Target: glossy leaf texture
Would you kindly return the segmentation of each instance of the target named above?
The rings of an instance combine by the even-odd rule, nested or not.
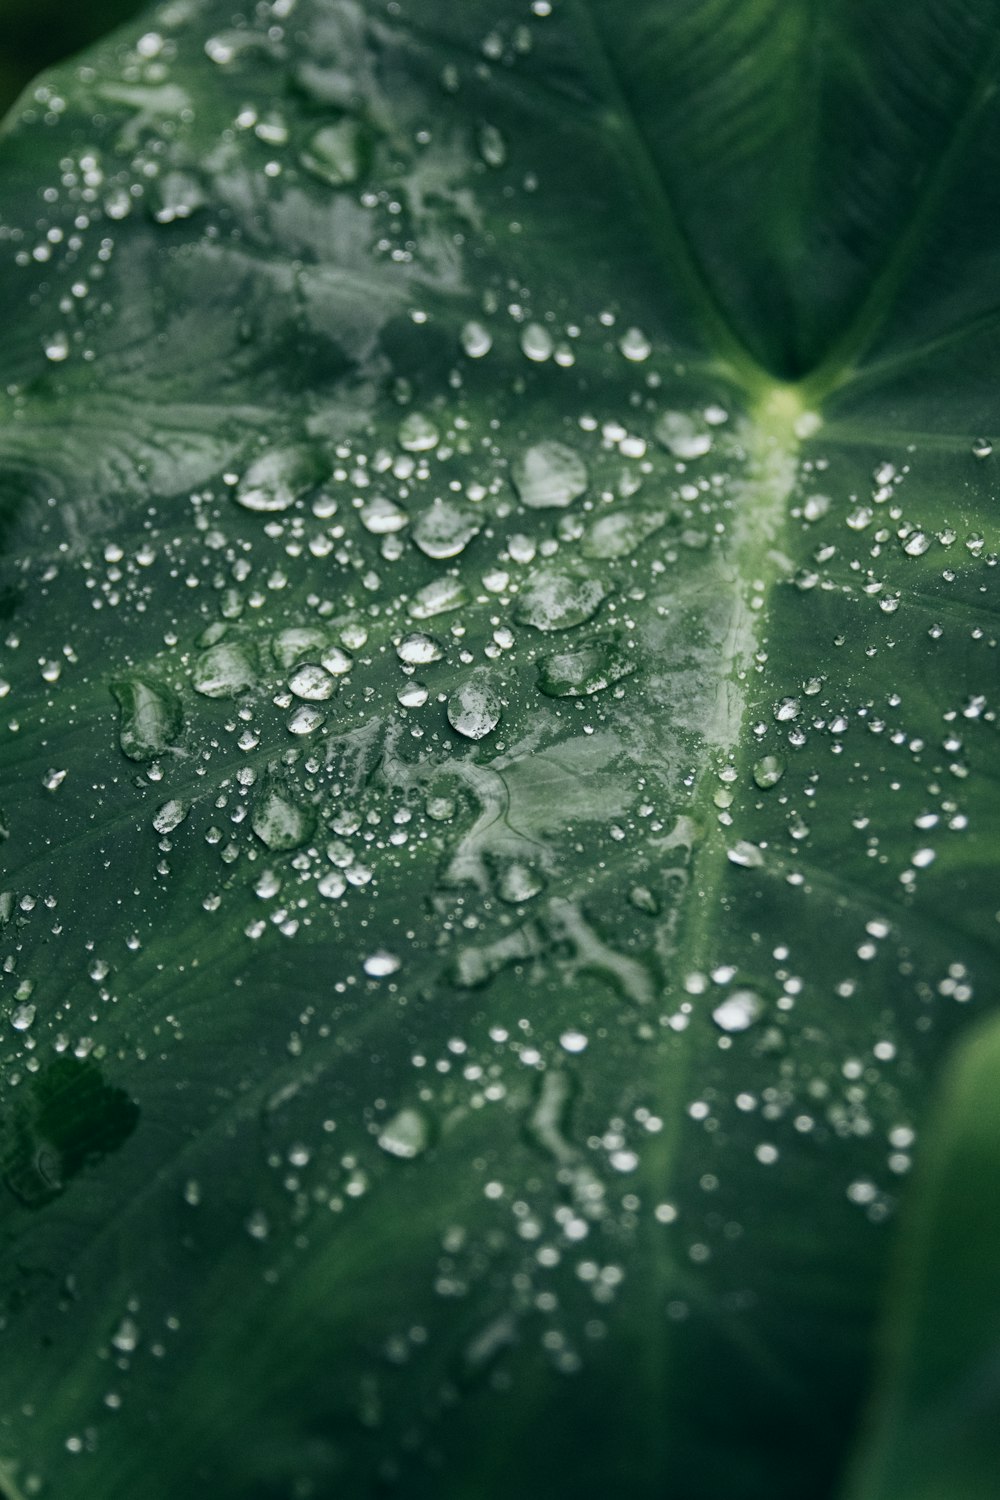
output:
[[[983,3],[678,3],[278,0],[238,15],[217,0],[170,0],[142,22],[29,92],[2,140],[3,847],[0,1459],[9,1496],[207,1495],[226,1500],[375,1495],[820,1500],[836,1492],[866,1397],[896,1212],[943,1057],[997,993],[996,547],[998,122],[995,6]]]

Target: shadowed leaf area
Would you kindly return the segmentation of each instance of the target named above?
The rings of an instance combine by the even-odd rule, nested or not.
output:
[[[5,311],[0,436],[0,825],[0,1485],[13,1497],[253,1500],[569,1500],[834,1500],[873,1388],[909,1375],[872,1375],[895,1242],[928,1233],[908,1186],[945,1056],[997,994],[996,362],[1000,347],[1000,68],[995,5],[984,0],[801,1],[277,0],[235,12],[219,0],[167,0],[77,62],[36,82],[0,139],[0,303]],[[969,1474],[992,1473],[999,1423],[980,1421]],[[862,1482],[904,1473],[872,1457]],[[990,1500],[977,1481],[948,1500]]]

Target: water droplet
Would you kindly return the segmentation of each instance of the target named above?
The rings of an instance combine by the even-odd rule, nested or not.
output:
[[[535,322],[530,322],[522,329],[519,340],[521,349],[527,358],[534,362],[544,362],[551,358],[554,348],[552,336],[542,324]]]
[[[578,570],[543,568],[532,574],[518,597],[515,608],[515,620],[546,633],[568,629],[589,619],[595,614],[607,593],[601,581]]]
[[[15,1031],[22,1032],[28,1031],[34,1022],[36,1014],[36,1007],[30,1003],[22,1003],[13,1010],[10,1019],[10,1024]]]
[[[274,783],[264,785],[255,800],[251,820],[253,831],[266,847],[275,851],[286,851],[298,848],[308,840],[313,830],[315,820],[312,812],[294,801]]]
[[[154,180],[149,200],[156,222],[162,224],[169,224],[187,219],[206,204],[206,194],[200,181],[190,173],[182,170],[169,170]]]
[[[380,536],[393,534],[405,528],[409,523],[409,518],[406,512],[391,499],[380,497],[374,497],[363,506],[360,512],[361,523],[371,534]]]
[[[415,681],[411,681],[399,689],[397,693],[397,700],[403,708],[418,708],[425,705],[429,696],[429,691],[426,686]]]
[[[666,512],[652,512],[620,511],[600,518],[594,522],[583,541],[581,549],[584,556],[593,558],[610,559],[626,556],[633,551],[665,524],[668,518]]]
[[[313,706],[304,704],[294,710],[287,722],[287,727],[290,733],[299,736],[311,734],[325,724],[327,718],[320,710]]]
[[[792,721],[798,717],[800,710],[800,703],[798,699],[793,697],[786,697],[774,704],[773,712],[775,720],[781,722]]]
[[[527,449],[513,464],[512,479],[522,504],[530,508],[563,508],[585,492],[588,482],[587,468],[580,456],[565,444],[554,441],[543,441]]]
[[[348,186],[358,181],[364,170],[368,144],[363,126],[354,119],[344,119],[336,123],[324,126],[316,131],[300,154],[301,165],[315,177],[332,187]]]
[[[974,456],[978,459],[985,459],[991,457],[993,450],[993,445],[989,439],[982,438],[977,440],[973,445],[972,451]]]
[[[922,531],[918,530],[909,535],[903,543],[903,551],[908,556],[915,557],[920,556],[927,552],[931,545],[931,537]]]
[[[479,153],[483,161],[489,166],[495,169],[503,166],[507,159],[507,148],[505,140],[500,130],[491,124],[484,124],[479,128],[477,140]]]
[[[776,785],[783,775],[785,768],[784,762],[775,755],[768,755],[761,758],[754,764],[752,774],[756,785],[762,789],[768,789]]]
[[[728,859],[735,865],[747,868],[757,868],[764,865],[764,856],[762,851],[757,845],[745,840],[740,840],[731,848],[727,851]]]
[[[406,1108],[399,1111],[384,1127],[378,1137],[378,1144],[383,1151],[390,1155],[403,1160],[411,1160],[423,1153],[430,1144],[430,1127],[424,1115],[412,1108]]]
[[[575,1029],[570,1029],[563,1032],[560,1036],[559,1041],[564,1050],[572,1054],[578,1054],[584,1051],[588,1045],[588,1036]]]
[[[577,650],[555,653],[540,658],[538,665],[538,685],[542,692],[551,697],[573,697],[591,695],[628,676],[636,670],[636,661],[617,638],[595,641]]]
[[[460,578],[445,577],[436,580],[418,590],[408,606],[408,613],[414,620],[425,620],[460,608],[468,602],[468,592]]]
[[[500,700],[487,669],[478,669],[450,694],[447,705],[448,720],[455,731],[466,738],[476,741],[481,740],[494,731],[501,720],[501,707]]]
[[[419,516],[414,524],[412,533],[415,543],[426,556],[438,560],[448,559],[459,555],[470,541],[481,529],[481,522],[474,512],[447,501],[437,501]]]
[[[280,632],[273,643],[273,649],[275,657],[281,667],[287,670],[308,656],[319,655],[326,643],[326,637],[323,631],[310,627],[296,627],[286,629]]]
[[[407,665],[426,665],[440,660],[444,654],[443,647],[434,637],[421,633],[414,633],[404,638],[396,648],[399,659]]]
[[[323,667],[316,663],[306,662],[298,666],[289,679],[288,688],[297,698],[310,702],[318,702],[325,701],[332,697],[337,688],[336,679]]]
[[[178,799],[171,799],[160,806],[154,815],[152,822],[154,830],[162,835],[168,834],[178,827],[187,817],[189,810],[189,805]]]
[[[807,497],[803,503],[802,510],[804,519],[810,522],[818,521],[829,512],[831,501],[829,496],[817,493]]]
[[[382,978],[387,977],[398,971],[402,965],[399,957],[385,950],[379,950],[364,959],[363,968],[366,975],[372,978]]]
[[[320,483],[327,475],[327,466],[317,450],[304,444],[268,451],[252,463],[237,484],[234,498],[244,509],[257,513],[272,513],[285,511],[299,498]]]
[[[759,996],[752,991],[743,989],[732,992],[712,1013],[712,1019],[721,1030],[728,1033],[737,1033],[747,1030],[759,1018],[763,1007]]]
[[[322,652],[320,658],[322,666],[329,672],[335,676],[345,675],[351,671],[353,664],[353,658],[349,652],[335,645],[326,647]]]
[[[652,345],[642,330],[636,327],[629,327],[619,340],[619,348],[624,357],[630,361],[639,362],[645,361],[652,352]]]
[[[493,339],[491,333],[481,322],[471,320],[463,326],[461,333],[461,345],[467,356],[474,359],[479,359],[489,353],[493,345]]]
[[[123,753],[131,760],[145,762],[154,760],[175,745],[182,729],[183,718],[180,700],[174,692],[164,684],[149,679],[129,678],[114,682],[109,686],[120,707],[119,742]]]
[[[233,697],[253,687],[256,682],[256,668],[249,645],[235,641],[222,641],[202,653],[194,667],[192,675],[192,686],[200,695],[211,698]]]
[[[417,411],[407,415],[399,426],[398,441],[404,450],[415,453],[428,451],[436,447],[440,439],[439,430],[429,418]]]
[[[694,460],[707,454],[712,446],[712,435],[700,421],[685,413],[671,410],[663,413],[657,422],[654,431],[657,440],[674,456],[683,460]]]

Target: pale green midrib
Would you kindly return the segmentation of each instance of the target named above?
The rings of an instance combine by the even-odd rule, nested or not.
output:
[[[704,968],[709,939],[718,931],[718,901],[727,870],[730,838],[719,823],[712,798],[719,766],[736,761],[743,741],[749,703],[745,685],[766,624],[771,593],[785,571],[778,553],[788,520],[788,499],[795,482],[800,441],[795,430],[804,409],[798,390],[773,383],[749,414],[742,433],[748,475],[733,510],[733,530],[722,560],[734,586],[728,653],[724,653],[719,677],[716,715],[705,736],[704,759],[689,810],[705,834],[690,860],[688,884],[680,900],[688,918],[670,954],[673,968],[666,978],[677,986],[684,974]],[[672,1188],[683,1153],[686,1086],[696,1060],[693,1052],[701,1033],[697,1024],[687,1029],[657,1083],[663,1095],[658,1112],[666,1127],[652,1142],[643,1163],[654,1203],[673,1196]],[[673,1341],[655,1336],[655,1326],[643,1344],[650,1387],[662,1397],[669,1388]],[[653,1273],[658,1293],[677,1283],[678,1269],[664,1236],[654,1242]],[[661,1451],[652,1456],[658,1472],[669,1468],[669,1455]],[[650,1441],[662,1445],[668,1440],[664,1427],[657,1423]],[[751,597],[760,598],[760,608],[751,608]]]
[[[775,377],[766,371],[732,330],[698,262],[636,114],[630,102],[593,13],[590,0],[571,0],[578,27],[593,61],[597,79],[619,137],[620,152],[629,175],[646,208],[648,222],[662,260],[685,291],[715,354],[730,367],[732,377],[749,394],[756,397],[774,384]]]

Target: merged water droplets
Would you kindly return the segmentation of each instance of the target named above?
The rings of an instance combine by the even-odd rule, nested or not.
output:
[[[592,695],[629,676],[636,670],[637,664],[634,656],[620,637],[613,636],[595,640],[576,649],[553,653],[540,658],[538,664],[538,685],[542,692],[551,697],[575,697]]]

